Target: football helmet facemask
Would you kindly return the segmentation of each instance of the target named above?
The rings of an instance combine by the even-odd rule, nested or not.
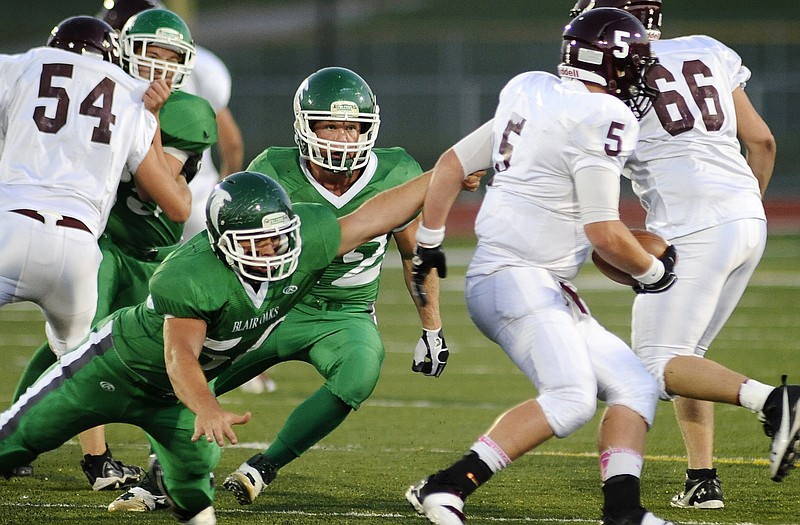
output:
[[[291,202],[286,192],[276,181],[265,175],[257,172],[244,171],[229,175],[216,185],[209,196],[206,206],[206,224],[210,243],[217,256],[230,268],[248,280],[260,282],[273,282],[287,278],[296,270],[301,252],[300,219],[293,211]],[[264,255],[258,246],[269,240],[275,253]]]
[[[369,154],[376,141],[380,124],[379,109],[375,96],[366,82],[357,74],[349,69],[337,67],[327,67],[315,72],[303,81],[296,92],[294,99],[294,120],[295,142],[300,147],[300,157],[332,171],[351,171],[363,167],[369,161]],[[313,130],[314,122],[323,121],[336,121],[359,122],[361,127],[357,142],[345,142],[320,139]]]
[[[173,72],[172,83],[172,90],[180,89],[186,82],[194,67],[196,54],[190,31],[185,22],[176,14],[165,9],[147,9],[129,18],[120,32],[120,44],[123,66],[132,76],[150,81],[159,78],[166,78],[167,72]],[[149,45],[175,51],[179,56],[178,63],[145,56]],[[145,75],[143,69],[149,69],[149,74]]]
[[[564,28],[561,55],[562,62],[558,67],[558,74],[563,78],[573,78],[598,85],[627,104],[638,119],[642,118],[652,106],[652,102],[658,94],[657,90],[647,85],[646,75],[658,61],[652,54],[644,26],[637,18],[623,10],[614,8],[600,8],[585,11]]]
[[[662,4],[662,0],[578,0],[571,10],[570,15],[573,18],[590,9],[596,8],[609,7],[622,9],[630,13],[640,20],[645,27],[650,40],[659,40],[661,33],[662,15],[661,10]]]
[[[159,0],[104,0],[102,10],[98,13],[97,17],[103,20],[119,32],[130,17],[144,10],[155,8],[163,9],[164,5]]]
[[[120,65],[120,51],[116,31],[104,21],[88,16],[75,16],[65,19],[53,28],[47,41],[47,46],[74,52],[83,55],[95,56],[113,64]]]

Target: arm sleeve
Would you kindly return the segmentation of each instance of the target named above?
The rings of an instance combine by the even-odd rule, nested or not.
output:
[[[575,171],[575,186],[581,213],[581,220],[583,225],[597,222],[619,220],[619,210],[620,182],[618,173],[603,166],[588,166]]]
[[[463,169],[465,177],[474,172],[490,168],[492,167],[492,135],[493,119],[488,121],[454,145],[452,149],[458,158]]]

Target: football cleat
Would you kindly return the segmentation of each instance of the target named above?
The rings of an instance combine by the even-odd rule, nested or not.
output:
[[[263,454],[257,454],[245,462],[234,472],[228,475],[222,485],[229,491],[233,493],[239,504],[244,505],[252,504],[261,491],[273,481],[277,475],[277,470]]]
[[[604,516],[601,521],[601,525],[678,525],[671,521],[665,520],[656,516],[651,512],[643,508],[638,508],[631,512],[620,518],[612,518]]]
[[[104,490],[109,490],[126,489],[135,485],[141,480],[145,472],[141,467],[130,465],[126,465],[112,457],[110,450],[107,449],[105,453],[99,456],[85,455],[83,460],[79,463],[93,490],[97,491]]]
[[[769,395],[759,417],[763,424],[765,434],[772,439],[770,458],[770,476],[773,481],[780,482],[788,475],[790,470],[795,468],[794,463],[800,447],[800,418],[797,417],[800,410],[800,385],[786,385],[786,378],[785,374],[782,378],[782,385],[774,389]]]
[[[179,523],[187,525],[217,525],[214,508],[210,506],[191,517],[184,519],[178,518]]]
[[[406,499],[419,514],[426,517],[432,523],[438,525],[464,525],[467,519],[464,513],[464,500],[461,496],[461,492],[455,486],[439,482],[433,475],[408,488],[405,495]]]
[[[697,479],[687,478],[684,491],[674,496],[669,504],[673,507],[684,508],[707,509],[716,509],[724,507],[723,496],[720,478],[715,476],[714,478],[704,479]]]
[[[109,504],[108,509],[109,512],[145,512],[168,508],[169,504],[167,501],[166,496],[162,493],[149,470],[138,485],[129,489]]]
[[[32,465],[25,465],[13,468],[8,474],[8,477],[29,477],[33,476],[34,472]]]

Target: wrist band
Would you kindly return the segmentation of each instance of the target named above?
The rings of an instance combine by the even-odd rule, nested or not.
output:
[[[651,265],[646,272],[640,275],[632,275],[633,278],[639,282],[646,285],[652,284],[657,282],[665,275],[665,269],[663,263],[653,255],[651,255],[652,261]]]
[[[434,230],[426,228],[421,222],[415,236],[417,243],[421,246],[427,248],[432,248],[440,246],[445,236],[445,228],[444,226],[439,229]]]

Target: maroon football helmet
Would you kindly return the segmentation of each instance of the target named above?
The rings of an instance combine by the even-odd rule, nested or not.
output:
[[[164,5],[158,0],[105,0],[103,9],[96,17],[103,20],[113,27],[115,30],[120,31],[129,18],[138,13],[145,10],[155,8],[164,9]]]
[[[88,16],[76,16],[65,19],[53,28],[47,41],[47,46],[62,49],[80,54],[92,54],[101,56],[106,61],[120,66],[120,55],[116,31],[104,21]]]
[[[571,10],[570,15],[573,18],[589,9],[607,7],[619,8],[625,10],[633,15],[640,20],[646,29],[650,40],[659,40],[661,33],[662,15],[661,10],[662,4],[662,0],[578,0]]]
[[[561,55],[562,61],[557,68],[561,78],[573,78],[598,85],[627,104],[638,119],[646,114],[658,92],[646,84],[646,75],[658,61],[652,54],[644,26],[638,19],[623,10],[612,8],[600,8],[586,11],[564,28]]]

